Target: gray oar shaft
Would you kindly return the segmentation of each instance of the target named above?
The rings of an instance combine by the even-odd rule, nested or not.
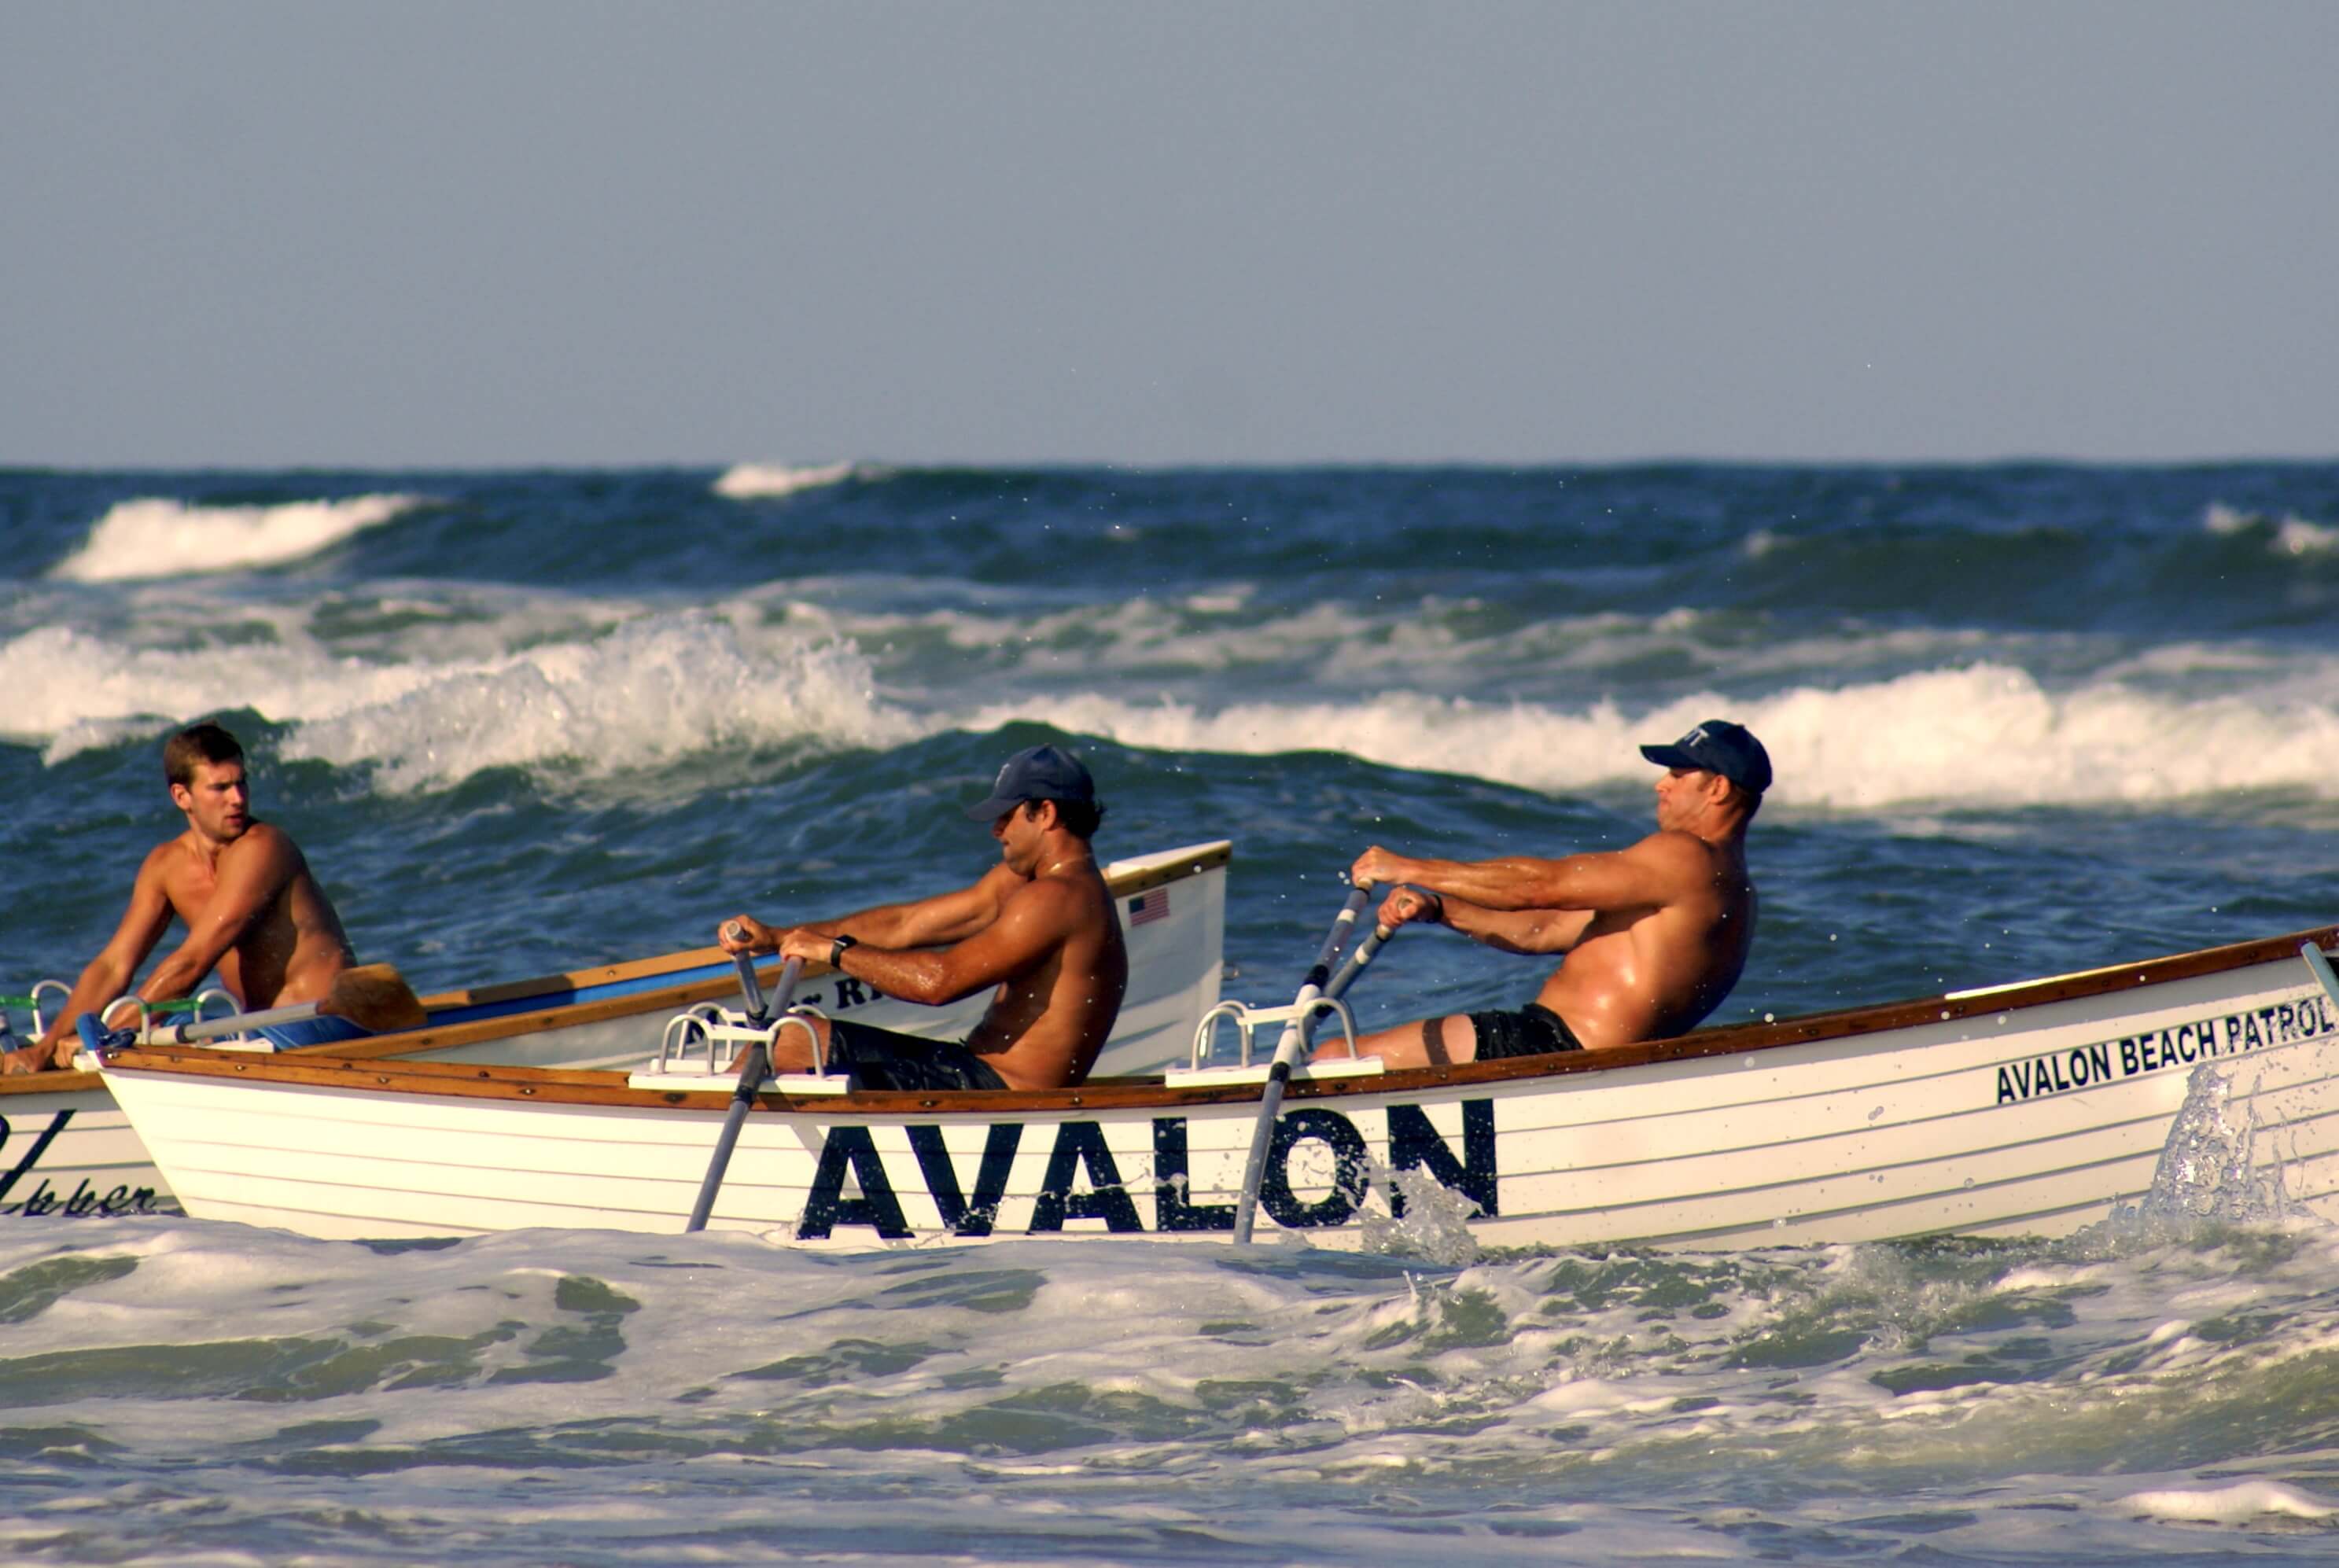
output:
[[[1286,1085],[1304,1045],[1308,1006],[1323,994],[1332,960],[1347,932],[1360,916],[1370,893],[1369,884],[1355,886],[1336,920],[1292,1005],[1298,1010],[1280,1036],[1263,1091],[1261,1106],[1248,1156],[1234,1222],[1234,1240],[1239,1244],[1248,1243],[1254,1227],[1258,1197]]]
[[[183,1043],[247,1032],[257,1028],[308,1020],[318,1015],[319,1003],[310,1002],[252,1012],[240,1013],[215,1020],[166,1026],[157,1032],[165,1036],[169,1043]]]
[[[755,972],[751,956],[745,952],[735,955],[743,995],[751,1023],[759,1028],[767,1026],[770,1017],[758,977]],[[801,961],[791,960],[790,963],[800,971]]]
[[[2332,962],[2314,942],[2302,943],[2300,952],[2334,1008],[2339,1008],[2339,973],[2335,973]]]
[[[1392,928],[1377,924],[1372,932],[1354,950],[1322,993],[1327,999],[1337,1001],[1372,961],[1393,933]]]
[[[770,1066],[765,1043],[759,1040],[744,1055],[732,1101],[686,1230],[697,1233],[706,1228],[746,1113],[751,1109]],[[736,957],[749,1014],[755,1027],[766,1027],[770,1017],[749,956],[744,952]],[[779,979],[775,1008],[785,1011],[804,966],[800,959],[790,958]]]

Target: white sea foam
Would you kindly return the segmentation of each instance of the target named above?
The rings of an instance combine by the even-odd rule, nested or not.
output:
[[[377,763],[379,784],[398,791],[450,784],[489,767],[565,764],[596,775],[660,765],[702,752],[800,742],[823,746],[890,746],[914,738],[919,726],[875,694],[867,660],[845,644],[790,639],[752,650],[730,624],[710,616],[689,614],[637,620],[595,642],[545,646],[490,664],[444,667],[393,699],[350,706],[301,725],[286,745],[286,754],[340,764]]]
[[[376,784],[395,792],[445,785],[492,766],[558,765],[597,775],[659,765],[698,752],[799,742],[828,746],[898,745],[923,728],[876,694],[867,661],[849,646],[783,635],[750,639],[719,616],[686,613],[639,617],[604,636],[550,642],[510,653],[435,663],[388,663],[328,655],[310,640],[221,650],[130,649],[70,628],[43,628],[0,646],[0,689],[18,693],[0,732],[44,742],[49,764],[206,713],[243,706],[295,727],[282,746],[287,757],[377,766]]]
[[[978,730],[1027,718],[1141,747],[1257,754],[1307,749],[1337,750],[1396,766],[1464,773],[1533,788],[1561,791],[1649,781],[1637,745],[1671,738],[1708,716],[1732,716],[1761,735],[1776,765],[1772,799],[1801,806],[1862,812],[1929,801],[1983,806],[2164,802],[2239,789],[2296,790],[2326,799],[2339,794],[2339,714],[2312,690],[2191,699],[2104,683],[2057,694],[2015,666],[1980,663],[1846,687],[1800,686],[1743,702],[1705,693],[1633,715],[1604,703],[1580,711],[1392,692],[1362,701],[1255,702],[1209,709],[1176,701],[1140,703],[1090,693],[984,705],[968,720]]]
[[[1275,1561],[1389,1562],[1421,1550],[1425,1518],[1463,1521],[1430,1543],[1454,1563],[1568,1562],[1755,1561],[1782,1540],[1840,1540],[1981,1561],[2149,1558],[2163,1523],[2327,1520],[2311,1446],[2334,1335],[2333,1241],[2302,1230],[2280,1248],[2166,1247],[2077,1258],[2050,1243],[2005,1243],[1969,1258],[1924,1248],[1785,1248],[1715,1257],[1517,1256],[1458,1267],[1318,1254],[1303,1244],[1251,1248],[1009,1238],[958,1259],[887,1250],[811,1257],[735,1233],[518,1232],[393,1255],[231,1224],[162,1218],[62,1234],[30,1222],[0,1230],[0,1277],[15,1287],[8,1393],[22,1443],[0,1541],[37,1546],[70,1530],[86,1556],[202,1561],[232,1537],[248,1555],[387,1563],[460,1554],[469,1563],[731,1561],[786,1551],[900,1563],[983,1546],[986,1560],[1206,1560],[1235,1542]],[[2152,1339],[2170,1299],[2208,1292],[2233,1327],[2216,1338]]]
[[[279,720],[326,715],[393,699],[431,679],[428,666],[336,658],[307,642],[242,648],[228,654],[215,647],[189,650],[133,647],[67,626],[38,628],[0,646],[0,689],[11,696],[0,712],[0,734],[45,741],[44,760],[53,764],[78,753],[202,714],[245,706]]]
[[[2243,1481],[2223,1488],[2156,1490],[2136,1493],[2120,1500],[2120,1505],[2130,1512],[2164,1520],[2234,1523],[2259,1516],[2284,1516],[2304,1519],[2329,1519],[2339,1515],[2339,1505],[2307,1494],[2296,1488],[2265,1480]]]
[[[736,464],[716,479],[712,487],[713,493],[731,499],[774,498],[785,497],[804,490],[836,484],[854,476],[857,467],[852,461],[814,466],[792,466],[750,463]]]
[[[225,572],[279,565],[313,555],[364,529],[380,525],[429,501],[419,496],[390,494],[262,506],[205,507],[158,497],[116,503],[96,524],[81,549],[52,569],[52,577],[84,582],[114,581]]]
[[[2269,548],[2275,554],[2295,557],[2339,549],[2339,526],[2321,524],[2287,513],[2277,521],[2221,503],[2212,503],[2203,517],[2204,530],[2215,536],[2229,536],[2265,527],[2269,534]]]
[[[2215,536],[2228,536],[2244,531],[2255,525],[2258,519],[2255,514],[2242,510],[2222,502],[2212,502],[2204,513],[2203,525],[2206,531]]]
[[[2275,547],[2277,553],[2297,556],[2331,551],[2339,547],[2339,527],[2318,524],[2294,517],[2285,517],[2275,529]]]
[[[143,590],[118,631],[43,626],[0,643],[0,734],[43,744],[50,763],[208,712],[245,707],[296,727],[288,752],[346,765],[379,763],[378,783],[391,789],[437,787],[486,767],[545,765],[610,774],[698,753],[780,744],[854,748],[1029,719],[1140,747],[1250,755],[1323,748],[1395,766],[1466,774],[1555,793],[1647,784],[1637,746],[1720,715],[1752,725],[1778,764],[1773,800],[1796,807],[1851,812],[2169,802],[2251,789],[2339,799],[2339,661],[2271,648],[2174,647],[2111,663],[2068,639],[2012,645],[2049,668],[2095,665],[2092,676],[2051,681],[2010,657],[1979,658],[1960,634],[1879,631],[1731,668],[1773,684],[1752,698],[1698,691],[1653,707],[1551,699],[1497,701],[1445,691],[1493,662],[1490,647],[1547,636],[1594,666],[1676,638],[1698,646],[1699,630],[1587,617],[1564,632],[1525,627],[1477,644],[1437,626],[1358,627],[1320,606],[1215,636],[1176,607],[1140,601],[1013,617],[950,607],[903,616],[752,594],[710,611],[666,612],[643,602],[468,588],[405,591],[375,603],[240,601],[229,616],[163,584]],[[1245,661],[1338,666],[1246,701]],[[1858,678],[1875,664],[1922,666],[1888,678]],[[1189,678],[1179,694],[1160,691],[1163,668]]]
[[[1475,604],[1434,599],[1374,616],[1346,606],[1321,602],[1275,614],[1245,614],[1241,599],[1202,595],[1177,603],[1140,597],[1108,604],[1017,606],[1005,611],[955,602],[913,610],[878,609],[865,582],[843,588],[794,582],[750,596],[773,612],[872,646],[907,636],[972,653],[1011,657],[1017,670],[1042,676],[1094,671],[1150,671],[1212,675],[1263,665],[1306,666],[1328,683],[1360,684],[1398,671],[1406,684],[1435,688],[1476,684],[1496,669],[1594,674],[1651,662],[1672,668],[1748,676],[1849,673],[1989,656],[2060,664],[2102,657],[2102,639],[2074,633],[2018,635],[1957,627],[1851,627],[1799,636],[1757,637],[1687,609],[1650,617],[1616,612],[1545,618],[1491,631],[1475,630]]]

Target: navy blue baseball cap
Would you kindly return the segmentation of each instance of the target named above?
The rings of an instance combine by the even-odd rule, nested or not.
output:
[[[1759,796],[1772,783],[1772,767],[1765,749],[1752,733],[1735,723],[1718,719],[1702,722],[1671,745],[1644,745],[1640,748],[1645,759],[1663,766],[1698,769],[1713,772]]]
[[[1067,752],[1045,744],[1021,751],[1012,756],[999,773],[989,798],[965,810],[969,818],[991,823],[1027,802],[1048,800],[1093,804],[1095,797],[1093,780],[1085,766]]]

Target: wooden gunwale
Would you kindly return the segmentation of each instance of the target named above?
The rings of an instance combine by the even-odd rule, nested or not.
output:
[[[94,1071],[74,1070],[51,1071],[0,1078],[0,1099],[14,1095],[69,1092],[97,1088],[101,1084],[100,1075]]]
[[[1789,1047],[2025,1009],[2295,959],[2304,942],[2327,949],[2339,939],[2339,924],[2035,981],[1960,998],[1939,996],[1821,1013],[1774,1022],[1701,1030],[1676,1039],[1585,1053],[1519,1058],[1394,1071],[1370,1077],[1291,1082],[1287,1097],[1298,1100],[1415,1093],[1454,1085],[1492,1084]],[[224,1052],[192,1047],[149,1047],[116,1052],[110,1064],[119,1070],[463,1098],[721,1111],[730,1101],[729,1092],[635,1090],[615,1072],[380,1059],[334,1047],[274,1056]],[[1176,1087],[1144,1079],[1100,1079],[1070,1089],[1041,1091],[864,1092],[795,1100],[774,1090],[758,1097],[764,1109],[827,1118],[943,1111],[983,1118],[1004,1112],[1049,1114],[1256,1103],[1258,1088],[1248,1083]]]
[[[729,966],[733,957],[719,947],[711,945],[649,958],[431,995],[421,999],[428,1009],[438,1010],[492,1004],[713,965]],[[1198,853],[1180,856],[1159,865],[1125,871],[1106,878],[1108,888],[1115,898],[1132,895],[1230,863],[1232,844],[1221,842]],[[735,982],[725,975],[706,995],[727,994]],[[825,964],[807,964],[806,977],[828,973]],[[770,971],[775,974],[781,963],[775,958],[769,961]]]
[[[367,1062],[661,1011],[673,1011],[738,994],[735,975],[728,969],[716,977],[595,1001],[442,1025],[321,1047],[301,1047],[284,1055],[308,1057],[329,1051],[331,1060]],[[432,1011],[509,1001],[732,962],[731,956],[719,947],[708,946],[644,959],[426,996],[419,1000]],[[1115,898],[1132,896],[1230,863],[1232,844],[1220,841],[1194,853],[1107,877],[1107,886]],[[100,1087],[98,1073],[74,1070],[0,1078],[0,1094],[71,1091]],[[758,966],[759,976],[767,986],[775,984],[782,962],[775,956]],[[824,962],[807,963],[802,976],[810,981],[832,972]]]

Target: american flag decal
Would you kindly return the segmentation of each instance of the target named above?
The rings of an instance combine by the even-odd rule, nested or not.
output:
[[[1170,912],[1170,889],[1161,885],[1128,900],[1129,923],[1132,926],[1141,925],[1164,917]]]

